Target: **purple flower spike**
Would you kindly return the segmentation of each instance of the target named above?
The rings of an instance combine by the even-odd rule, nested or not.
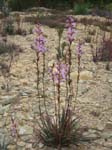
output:
[[[74,38],[76,33],[74,29],[76,26],[76,24],[74,18],[71,16],[69,16],[66,21],[67,34],[67,38],[70,44],[73,42]]]
[[[35,29],[34,30],[34,34],[35,32],[37,36],[35,40],[34,41],[34,45],[33,43],[32,48],[36,51],[41,53],[45,53],[47,50],[47,49],[45,45],[46,44],[46,40],[42,30],[40,24],[37,24]]]
[[[68,71],[68,65],[67,65],[63,63],[57,63],[52,67],[54,68],[50,69],[50,72],[52,76],[53,81],[57,84],[60,82],[65,81],[67,79]]]
[[[80,41],[77,47],[77,54],[80,58],[83,53],[82,48],[82,43]]]

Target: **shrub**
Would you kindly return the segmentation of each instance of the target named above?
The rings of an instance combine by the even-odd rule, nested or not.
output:
[[[8,53],[13,50],[13,46],[9,44],[4,43],[6,42],[1,42],[0,40],[0,54]]]
[[[90,12],[91,5],[88,3],[83,3],[79,4],[81,3],[77,3],[74,5],[73,11],[75,12],[73,13],[77,15],[84,14],[82,15],[87,14]]]
[[[11,35],[14,34],[14,28],[13,21],[11,17],[8,17],[4,22],[3,33]]]
[[[107,5],[106,4],[106,9],[110,11],[112,11],[112,3],[111,3]]]
[[[11,78],[10,80],[11,73],[10,75],[12,65],[17,55],[18,57],[19,53],[20,51],[21,53],[21,50],[17,45],[13,44],[7,43],[7,40],[4,41],[6,42],[0,41],[0,54],[5,54],[6,54],[7,57],[4,56],[6,55],[3,55],[4,57],[2,57],[1,61],[0,59],[0,70],[2,74],[3,78],[4,76],[5,82],[3,87],[7,90],[5,91],[9,92],[10,88],[10,86],[9,88],[10,82]]]
[[[35,7],[33,6],[37,5],[37,0],[8,0],[8,2],[9,8],[10,8],[15,11],[18,11],[32,7]]]
[[[1,10],[4,4],[4,0],[0,0],[0,10]]]
[[[103,38],[103,41],[101,46],[97,48],[96,49],[95,53],[94,51],[92,51],[93,55],[93,60],[94,62],[103,61],[108,61],[106,62],[111,61],[112,61],[112,39],[111,38],[107,39]]]

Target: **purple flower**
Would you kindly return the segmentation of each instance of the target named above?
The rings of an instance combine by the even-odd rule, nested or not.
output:
[[[83,53],[82,48],[82,44],[83,43],[79,42],[77,48],[77,54],[80,58]]]
[[[74,18],[71,16],[69,16],[66,21],[66,26],[67,28],[72,27],[70,28],[75,28],[76,24]]]
[[[63,63],[57,62],[59,63],[57,63],[51,68],[49,70],[52,76],[53,81],[58,84],[58,83],[66,80],[68,73],[68,65]]]
[[[72,41],[73,42],[76,32],[74,28],[75,28],[76,24],[74,18],[71,16],[69,16],[66,21],[67,34],[67,38],[71,45]]]
[[[34,43],[31,47],[36,51],[41,53],[45,53],[47,50],[46,46],[45,43],[46,45],[46,40],[42,30],[40,24],[37,24],[35,29],[34,30],[34,31],[36,34],[37,35],[35,41],[34,39]]]

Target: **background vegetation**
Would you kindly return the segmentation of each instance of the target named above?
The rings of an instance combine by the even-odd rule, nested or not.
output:
[[[4,1],[7,2],[8,5],[10,9],[15,11],[19,11],[30,8],[30,7],[34,7],[37,6],[50,8],[55,9],[55,8],[62,9],[68,9],[72,8],[76,14],[86,14],[91,11],[90,10],[90,9],[97,8],[102,9],[102,8],[107,10],[112,11],[112,2],[111,0],[0,0],[0,8],[1,8],[4,2]]]

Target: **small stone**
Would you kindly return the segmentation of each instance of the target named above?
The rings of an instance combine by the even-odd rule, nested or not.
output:
[[[27,149],[31,149],[32,148],[32,144],[27,144],[25,148]]]
[[[100,112],[96,111],[92,111],[89,113],[95,117],[99,117],[100,116]]]
[[[18,145],[22,147],[24,147],[26,143],[22,141],[18,141],[20,142],[17,142],[17,146]]]
[[[56,61],[53,60],[49,61],[48,66],[48,67],[52,67],[55,62]]]
[[[111,131],[106,132],[108,131],[104,132],[103,132],[101,136],[102,138],[107,139],[112,138],[112,131],[110,132]]]
[[[97,139],[97,138],[100,136],[95,133],[87,132],[86,132],[84,134],[83,132],[83,137],[84,139],[93,140]]]
[[[93,78],[93,73],[89,71],[83,71],[81,72],[80,73],[80,80],[92,80]],[[74,80],[77,80],[78,73],[76,72],[72,72],[71,74],[71,78]]]
[[[9,150],[16,150],[16,145],[8,145],[7,148]]]
[[[10,104],[16,101],[17,101],[17,100],[19,96],[20,95],[10,95],[6,96],[1,96],[0,99],[3,101],[1,102],[3,106],[6,105]]]
[[[112,131],[112,123],[110,122],[108,122],[105,126],[104,130],[108,131],[106,130],[108,130]]]
[[[112,79],[109,79],[108,82],[111,83],[112,83]]]
[[[12,139],[9,135],[1,133],[0,134],[0,144],[3,145],[7,146],[8,145],[12,143]],[[1,149],[0,148],[0,150],[1,150]]]
[[[101,131],[104,130],[104,125],[100,124],[98,124],[97,129]]]
[[[19,128],[19,134],[22,135],[29,135],[33,134],[33,128],[31,126],[25,125],[20,127]]]
[[[4,125],[4,122],[0,122],[0,127],[1,129]]]
[[[4,114],[4,110],[1,104],[0,107],[0,115],[3,115]]]
[[[24,79],[21,79],[20,81],[23,86],[27,86],[28,85],[28,81]]]
[[[32,139],[32,135],[22,135],[21,137],[21,141],[22,140],[25,142],[27,142]]]
[[[39,148],[43,148],[45,146],[41,143],[39,143]]]

